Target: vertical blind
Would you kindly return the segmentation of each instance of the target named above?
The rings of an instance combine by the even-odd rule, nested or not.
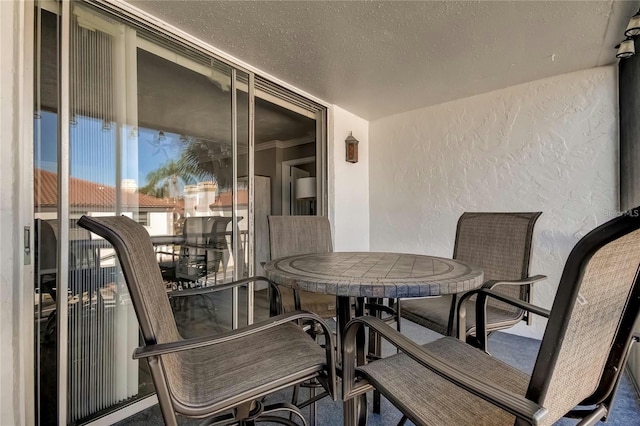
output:
[[[115,99],[122,83],[115,78],[117,48],[118,24],[93,16],[76,7],[71,27],[70,88],[70,163],[69,208],[70,214],[68,303],[68,422],[72,423],[135,395],[138,390],[138,363],[129,356],[138,343],[138,328],[124,283],[120,277],[112,250],[107,244],[76,225],[77,218],[86,211],[107,215],[136,210],[135,200],[120,196],[117,179],[121,161],[119,157],[119,128],[125,124],[116,122]]]

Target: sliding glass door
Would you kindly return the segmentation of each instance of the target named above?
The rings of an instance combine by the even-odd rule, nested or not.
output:
[[[36,299],[38,411],[38,423],[79,423],[154,392],[146,364],[131,359],[132,350],[139,345],[138,325],[112,249],[106,242],[76,225],[77,219],[83,215],[126,215],[143,224],[157,243],[158,260],[169,292],[195,286],[227,282],[248,275],[247,237],[250,226],[248,198],[249,104],[247,88],[248,75],[210,57],[168,48],[150,35],[78,4],[69,5],[69,21],[61,19],[65,11],[38,9],[39,38],[35,153],[37,248]],[[191,329],[198,321],[185,321],[200,316],[208,318],[211,309],[188,301],[174,307],[184,335],[204,332]],[[230,293],[224,315],[216,314],[218,323],[237,325],[239,295]],[[244,80],[244,93],[237,89],[239,79]]]
[[[207,285],[216,285],[259,273],[260,263],[268,259],[267,214],[282,212],[273,208],[275,185],[282,187],[274,164],[274,176],[264,173],[263,160],[256,166],[255,130],[269,129],[274,141],[289,134],[291,148],[313,142],[305,148],[313,159],[305,167],[313,177],[323,175],[318,151],[316,111],[307,111],[302,119],[297,118],[300,106],[276,94],[279,90],[257,90],[254,75],[191,46],[168,39],[166,35],[116,13],[110,14],[82,3],[41,1],[37,5],[37,28],[34,164],[36,234],[34,292],[34,326],[36,330],[36,416],[39,424],[81,424],[152,395],[154,390],[146,362],[131,359],[134,348],[140,345],[138,323],[112,247],[102,239],[77,226],[80,216],[126,215],[144,225],[152,239],[167,293]],[[171,304],[181,335],[188,337],[225,331],[265,317],[268,305],[263,287],[225,291],[213,297],[175,299]],[[321,203],[304,202],[303,209],[316,208]]]

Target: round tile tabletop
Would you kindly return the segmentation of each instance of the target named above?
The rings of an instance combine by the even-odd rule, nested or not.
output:
[[[333,253],[299,255],[274,260],[267,263],[264,268],[266,276],[279,285],[306,291],[340,296],[398,298],[434,296],[464,292],[480,287],[483,282],[483,273],[480,269],[456,260],[423,255],[376,252],[333,252]]]

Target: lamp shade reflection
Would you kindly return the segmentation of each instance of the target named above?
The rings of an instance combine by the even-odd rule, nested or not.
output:
[[[316,177],[304,177],[296,180],[295,185],[295,195],[297,199],[304,199],[315,198],[317,193],[316,190]]]

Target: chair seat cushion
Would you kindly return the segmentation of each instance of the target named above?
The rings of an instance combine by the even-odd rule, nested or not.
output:
[[[401,303],[401,316],[413,322],[423,326],[443,335],[447,335],[447,328],[451,306],[452,296],[446,295],[447,296],[412,299],[403,299]],[[487,331],[491,331],[511,327],[520,321],[523,315],[522,311],[513,312],[500,309],[499,307],[487,305]],[[466,335],[475,335],[476,313],[475,295],[466,304]],[[454,323],[452,329],[453,335],[457,334],[457,320],[454,316]]]
[[[301,309],[307,311],[315,313],[325,320],[336,316],[336,295],[316,293],[304,291],[299,291],[301,304]],[[296,311],[295,307],[293,294],[293,290],[289,288],[280,287],[283,308],[285,312]]]
[[[182,352],[162,357],[169,380],[171,396],[180,403],[193,409],[214,405],[222,407],[233,402],[234,397],[242,394],[243,400],[262,395],[287,383],[291,383],[291,378],[310,376],[326,367],[326,354],[324,349],[318,345],[300,328],[292,323],[287,323],[277,327],[219,344]],[[176,406],[177,412],[182,411]]]
[[[442,296],[440,297],[434,297],[414,299],[403,299],[401,302],[401,316],[411,321],[441,334],[446,335],[451,305],[452,296]],[[469,318],[466,323],[469,324]]]
[[[451,383],[425,368],[405,354],[399,354],[358,367],[358,372],[372,382],[379,391],[418,425],[513,425],[515,420],[513,416]],[[520,395],[525,395],[529,380],[529,376],[479,350],[451,337],[446,337],[424,345],[426,350],[481,381],[490,383]]]

